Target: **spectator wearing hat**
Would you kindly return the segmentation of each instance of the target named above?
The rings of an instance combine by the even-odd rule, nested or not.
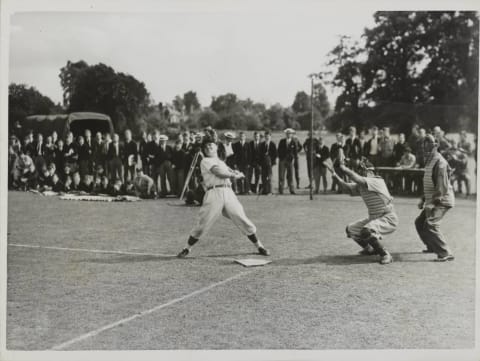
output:
[[[135,176],[135,168],[137,163],[138,157],[138,150],[136,142],[132,138],[132,133],[128,128],[125,132],[124,153],[123,163],[124,169],[124,182],[126,185],[127,181],[132,181]]]
[[[159,143],[155,142],[156,146],[154,163],[156,170],[155,174],[160,177],[161,191],[160,189],[159,196],[162,197],[166,197],[169,192],[167,186],[167,179],[170,186],[170,191],[174,193],[173,185],[174,177],[171,160],[172,162],[173,149],[167,144],[168,136],[164,135],[158,135],[158,142]]]
[[[248,182],[250,170],[249,167],[251,160],[251,149],[249,144],[246,140],[246,135],[243,131],[239,133],[239,141],[233,144],[232,149],[233,147],[236,168],[246,176],[237,180],[237,192],[240,194],[246,194],[250,193],[250,186]],[[263,170],[263,164],[262,167]]]
[[[288,187],[291,194],[295,194],[293,181],[294,171],[294,167],[293,163],[298,149],[296,144],[293,138],[294,130],[290,128],[284,129],[285,138],[281,139],[278,145],[279,171],[279,193],[283,194],[284,185],[285,181],[285,175],[286,173]]]
[[[262,183],[263,187],[262,192],[264,195],[268,195],[272,194],[272,168],[276,163],[277,153],[277,149],[275,144],[272,140],[270,131],[266,131],[264,134],[265,141],[261,143],[260,148],[260,152],[261,156],[260,160],[262,172]]]

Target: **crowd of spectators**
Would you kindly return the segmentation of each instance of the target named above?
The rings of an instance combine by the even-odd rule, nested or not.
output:
[[[70,132],[63,140],[54,132],[45,137],[41,134],[30,132],[21,140],[15,135],[9,136],[9,189],[63,192],[78,192],[114,195],[128,194],[146,198],[180,196],[184,188],[187,175],[191,173],[188,188],[195,189],[201,185],[200,162],[203,133],[191,131],[180,133],[174,141],[156,130],[149,134],[143,133],[138,141],[133,140],[131,130],[126,130],[122,136],[98,133],[93,137],[87,128],[83,134],[76,137]],[[239,132],[238,138],[231,132],[224,133],[221,141],[217,136],[219,157],[230,167],[246,174],[246,178],[238,181],[233,186],[237,194],[261,193],[272,194],[272,168],[279,162],[279,192],[283,194],[284,180],[286,174],[289,190],[293,195],[300,186],[300,153],[304,152],[309,181],[307,187],[314,187],[315,193],[319,193],[321,184],[324,192],[328,191],[327,173],[323,162],[330,157],[341,176],[338,164],[345,162],[354,170],[362,157],[366,157],[378,168],[414,169],[423,167],[425,163],[421,144],[428,131],[415,125],[407,139],[402,132],[394,139],[388,127],[380,129],[374,126],[368,132],[363,130],[358,133],[355,127],[350,127],[347,135],[338,132],[334,144],[326,145],[322,136],[314,135],[313,143],[309,135],[302,145],[292,129],[286,130],[284,138],[277,144],[272,140],[270,132],[253,132],[253,139],[248,140],[245,132]],[[439,145],[439,150],[448,161],[452,169],[451,180],[461,193],[464,184],[468,196],[471,182],[468,172],[468,158],[475,154],[473,145],[467,138],[467,133],[462,131],[458,142],[446,138],[443,130],[436,126],[432,131]],[[391,179],[388,183],[393,188],[406,187],[409,192],[415,192],[421,185],[416,177],[405,177],[401,185],[398,178]],[[340,192],[338,185],[332,178],[331,191]],[[313,145],[314,160],[310,159]]]

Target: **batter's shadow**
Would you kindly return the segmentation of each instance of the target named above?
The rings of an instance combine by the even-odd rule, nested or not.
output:
[[[164,261],[179,260],[175,255],[169,256],[140,255],[113,255],[113,257],[103,258],[86,258],[75,261],[77,263],[87,263],[110,264],[131,263],[140,262],[153,262]]]

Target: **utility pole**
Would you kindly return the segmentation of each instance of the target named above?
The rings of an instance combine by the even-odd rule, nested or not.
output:
[[[311,80],[311,109],[310,144],[310,158],[309,162],[310,168],[310,200],[313,200],[313,189],[314,177],[313,173],[314,157],[314,139],[313,135],[314,129],[314,87],[315,83],[314,81],[320,77],[318,73],[313,73],[308,76]]]

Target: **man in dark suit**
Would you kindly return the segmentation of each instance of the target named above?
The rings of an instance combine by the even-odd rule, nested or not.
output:
[[[142,132],[142,138],[139,143],[139,155],[141,160],[143,173],[144,173],[149,176],[148,154],[148,144],[149,142],[148,137],[146,131]]]
[[[312,155],[312,143],[313,145],[313,152],[315,153],[317,149],[318,145],[318,139],[314,136],[312,141],[311,133],[309,131],[308,136],[303,145],[303,148],[305,152],[306,158],[308,176],[309,180],[309,184],[308,188],[312,187]]]
[[[167,178],[171,188],[173,185],[174,179],[174,175],[171,162],[172,158],[173,152],[172,148],[167,144],[168,138],[166,135],[160,135],[160,131],[155,131],[154,140],[151,147],[151,152],[153,152],[154,158],[153,157],[154,173],[154,180],[158,185],[158,177],[160,177],[161,191],[160,189],[159,196],[164,197],[168,194],[167,185]]]
[[[93,174],[94,165],[93,162],[93,141],[91,135],[91,131],[87,128],[84,133],[85,135],[84,141],[86,150],[87,150],[88,156],[87,169],[88,167],[88,174]]]
[[[249,178],[250,190],[256,194],[258,190],[258,186],[261,175],[261,169],[260,160],[261,156],[260,147],[260,135],[257,131],[253,133],[253,139],[250,143],[250,167]],[[251,182],[253,177],[253,183]]]
[[[279,193],[283,194],[284,183],[285,179],[285,174],[286,172],[288,186],[291,194],[295,194],[293,182],[294,168],[294,160],[297,155],[297,145],[293,138],[294,130],[290,128],[284,130],[286,137],[280,140],[278,147],[279,169]]]
[[[277,149],[275,143],[271,139],[271,134],[268,130],[264,134],[265,141],[261,143],[260,148],[261,159],[260,161],[262,172],[262,183],[263,187],[262,192],[264,195],[268,195],[272,194],[272,168],[276,163],[277,153]]]
[[[132,181],[135,177],[135,167],[137,163],[138,151],[136,142],[132,140],[132,133],[128,128],[125,132],[125,140],[124,147],[125,151],[123,160],[124,172],[124,185],[128,181]]]
[[[122,160],[124,157],[124,147],[120,144],[119,139],[119,134],[113,134],[113,140],[110,144],[108,149],[107,158],[109,162],[110,168],[110,178],[113,184],[113,182],[118,179],[122,181],[123,177]]]
[[[45,145],[43,141],[43,135],[40,133],[38,133],[36,142],[33,145],[32,149],[33,151],[32,158],[34,161],[35,166],[37,170],[41,170],[46,164],[44,156],[45,149]]]
[[[105,157],[102,150],[103,144],[102,138],[102,134],[98,131],[95,136],[95,139],[92,143],[92,157],[93,165],[95,169],[100,165],[101,167],[105,169],[106,168],[105,161]]]
[[[299,189],[300,187],[300,174],[299,170],[300,166],[299,161],[299,154],[302,150],[303,148],[301,143],[295,134],[294,134],[293,138],[296,145],[297,146],[297,150],[296,155],[294,159],[294,171],[296,183],[296,188]]]
[[[249,177],[249,165],[251,161],[251,149],[249,143],[246,142],[246,136],[244,132],[239,132],[239,141],[233,144],[233,148],[236,168],[245,175],[245,178],[237,179],[237,190],[239,194],[246,194],[250,193],[249,185],[248,181]]]

